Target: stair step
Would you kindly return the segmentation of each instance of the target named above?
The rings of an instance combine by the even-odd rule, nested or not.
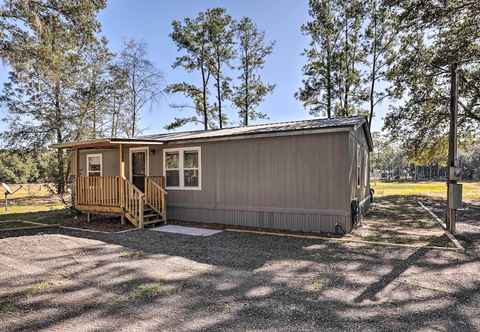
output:
[[[154,219],[156,220],[144,221],[144,225],[149,225],[154,224],[161,223],[165,222],[161,219]]]
[[[152,213],[150,214],[144,214],[144,218],[154,217],[158,217],[161,216],[157,213]]]

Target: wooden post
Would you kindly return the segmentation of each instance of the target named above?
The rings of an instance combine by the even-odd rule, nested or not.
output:
[[[121,143],[119,146],[119,178],[120,176],[119,182],[119,186],[120,208],[122,209],[121,220],[121,224],[124,225],[125,223],[125,214],[124,216],[125,200],[124,182],[125,176],[125,163],[123,153],[123,146]]]
[[[450,184],[457,184],[457,176],[454,174],[457,167],[457,128],[458,106],[458,63],[453,63],[450,67],[450,121],[449,140],[448,163],[447,197],[447,216],[446,225],[448,230],[454,235],[456,231],[456,224],[457,214],[456,209],[451,208]]]
[[[75,179],[74,192],[73,203],[74,207],[77,205],[78,199],[79,186],[80,168],[80,161],[79,150],[77,147],[75,150]]]
[[[144,201],[143,197],[140,197],[139,212],[139,223],[138,227],[142,229],[144,228]]]
[[[119,174],[122,179],[125,179],[125,162],[123,154],[123,146],[121,143],[119,146],[119,164],[120,170]]]

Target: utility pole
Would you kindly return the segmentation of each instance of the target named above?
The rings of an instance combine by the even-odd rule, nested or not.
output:
[[[450,65],[450,120],[449,139],[448,162],[447,198],[447,205],[448,207],[446,225],[448,230],[454,235],[456,231],[457,210],[453,191],[456,191],[458,181],[457,166],[458,168],[457,159],[457,127],[458,105],[458,63],[455,62]]]

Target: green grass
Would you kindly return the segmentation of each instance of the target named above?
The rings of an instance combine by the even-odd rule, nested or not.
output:
[[[31,227],[32,225],[32,224],[21,222],[0,222],[0,230],[5,229],[18,228],[27,227]]]
[[[4,215],[21,214],[36,212],[41,212],[52,211],[66,208],[61,202],[52,202],[41,204],[39,204],[33,200],[31,200],[31,204],[16,204],[12,201],[8,206],[6,212],[3,203],[0,209],[0,221]]]
[[[139,285],[130,292],[128,297],[133,300],[148,300],[160,295],[168,294],[173,290],[168,288],[160,283],[152,283],[154,284]]]
[[[375,190],[375,196],[379,197],[390,196],[428,196],[438,198],[446,198],[447,190],[445,182],[431,181],[433,182],[386,182],[373,180],[371,185]],[[470,201],[480,201],[480,182],[465,182],[463,185],[463,199]]]
[[[140,251],[132,251],[128,250],[130,251],[125,251],[119,254],[121,258],[131,259],[142,258],[145,256],[144,252],[139,250]]]
[[[27,290],[27,294],[30,295],[34,295],[42,292],[50,288],[54,285],[52,282],[48,281],[41,281],[34,284]]]
[[[71,212],[65,206],[58,197],[54,195],[48,190],[47,185],[33,184],[25,184],[20,190],[10,197],[8,201],[7,210],[4,209],[3,191],[0,191],[0,222],[9,221],[29,221],[47,224],[59,224],[66,218],[71,216]],[[11,185],[12,190],[16,190],[21,185]]]

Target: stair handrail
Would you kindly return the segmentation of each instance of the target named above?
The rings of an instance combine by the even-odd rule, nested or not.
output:
[[[146,201],[155,211],[161,215],[164,221],[166,221],[166,195],[168,195],[167,191],[161,187],[158,183],[147,177],[145,182],[146,184],[145,188],[146,194]]]
[[[127,179],[123,177],[123,185],[124,183],[123,192],[123,209],[125,210],[127,217],[133,218],[135,223],[139,228],[143,228],[144,218],[145,194],[136,186]]]

